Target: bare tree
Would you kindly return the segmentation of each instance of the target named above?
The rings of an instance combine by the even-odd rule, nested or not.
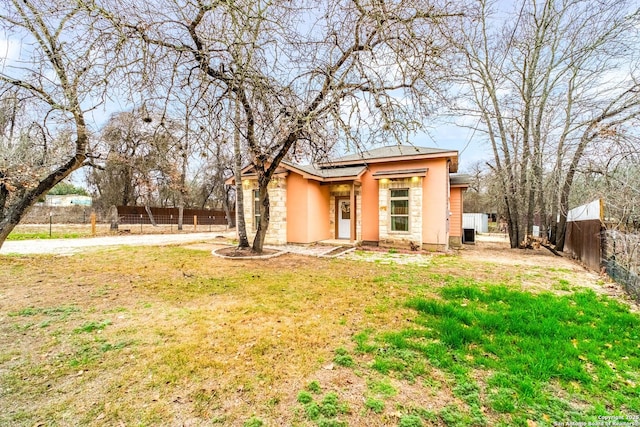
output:
[[[233,135],[234,159],[234,173],[236,201],[236,223],[238,238],[238,247],[242,249],[249,247],[249,243],[246,228],[246,223],[244,213],[244,196],[242,184],[242,162],[241,139],[240,122],[241,124],[241,109],[239,100],[233,100],[234,106],[234,123],[235,123]],[[268,199],[268,192],[266,198]]]
[[[228,227],[235,227],[235,222],[231,213],[232,207],[230,201],[231,190],[224,181],[234,175],[235,166],[234,148],[232,142],[238,133],[235,124],[230,120],[231,118],[222,114],[224,107],[224,101],[228,102],[230,100],[221,100],[209,93],[204,93],[197,104],[197,113],[193,116],[197,130],[193,132],[200,156],[200,162],[202,171],[197,174],[199,182],[198,186],[199,204],[203,209],[208,203],[213,203],[215,207],[224,209],[227,220]]]
[[[241,112],[238,129],[246,144],[251,164],[257,175],[260,210],[261,215],[252,247],[255,252],[262,252],[270,215],[267,187],[280,162],[298,147],[322,155],[339,139],[360,150],[364,144],[375,142],[399,143],[406,140],[409,134],[422,126],[422,119],[431,113],[435,94],[444,75],[448,44],[442,36],[443,28],[459,10],[450,10],[450,4],[429,0],[411,0],[390,3],[364,0],[330,0],[306,2],[240,0],[228,3],[163,1],[151,7],[141,8],[122,0],[118,11],[110,10],[111,4],[103,6],[104,15],[130,35],[142,39],[149,50],[154,47],[173,52],[183,58],[188,54],[202,75],[198,82],[208,81],[239,103]],[[162,18],[152,11],[163,10]],[[235,115],[233,108],[226,114]]]
[[[465,212],[480,213],[497,213],[497,208],[499,200],[496,190],[496,181],[495,177],[491,172],[491,168],[484,161],[478,161],[468,166],[463,172],[469,175],[469,186],[464,197],[464,208]]]
[[[142,123],[142,117],[134,111],[113,114],[100,132],[99,141],[95,148],[95,152],[102,153],[103,163],[100,168],[91,169],[87,175],[88,184],[94,188],[98,195],[98,202],[107,208],[113,205],[127,206],[136,204],[139,197],[139,191],[136,185],[137,176],[145,172],[141,164],[149,154],[150,148],[147,141],[139,131]]]
[[[188,144],[184,142],[186,136],[180,120],[173,119],[161,111],[141,107],[131,111],[114,113],[101,131],[94,152],[100,156],[98,167],[91,169],[86,178],[99,195],[98,204],[105,208],[115,205],[143,205],[153,225],[156,221],[150,211],[150,206],[174,206],[184,203],[187,191],[186,170]]]
[[[640,206],[637,202],[640,198],[640,141],[635,141],[635,146],[629,146],[627,150],[607,151],[603,153],[588,153],[589,161],[578,169],[575,182],[570,201],[572,206],[578,206],[599,199],[604,201],[606,225],[608,229],[614,229],[626,232],[640,232]]]
[[[0,70],[0,81],[2,85],[2,107],[11,113],[4,116],[8,121],[0,138],[0,214],[0,246],[32,205],[43,195],[75,170],[90,161],[89,146],[90,133],[86,118],[87,112],[102,102],[109,79],[115,63],[114,58],[119,52],[121,39],[114,37],[98,19],[76,2],[27,0],[2,0],[0,8],[0,26],[6,35],[20,46],[14,57],[3,58]],[[11,114],[17,108],[25,108],[22,115]]]
[[[540,218],[543,232],[549,231],[557,249],[562,250],[570,195],[576,171],[588,147],[611,142],[611,132],[629,132],[633,129],[623,126],[640,113],[640,99],[638,95],[637,70],[632,68],[636,59],[638,38],[638,13],[633,2],[622,0],[596,3],[584,0],[565,0],[519,1],[509,10],[502,4],[481,0],[476,11],[478,22],[466,27],[460,48],[463,53],[459,75],[461,84],[469,90],[466,100],[457,106],[458,111],[477,118],[492,150],[494,172],[499,179],[507,218],[511,247],[517,247],[531,231],[536,217]]]

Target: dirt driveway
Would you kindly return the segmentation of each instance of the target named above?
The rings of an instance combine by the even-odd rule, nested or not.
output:
[[[585,267],[577,260],[572,259],[566,254],[558,257],[545,248],[523,250],[519,249],[510,249],[507,235],[487,235],[476,235],[476,245],[464,245],[459,254],[466,260],[492,263],[496,269],[509,266],[520,266],[525,267],[523,275],[529,285],[546,290],[559,291],[549,287],[548,277],[540,271],[569,271],[573,273],[573,279],[576,286],[592,289],[596,293],[610,296],[627,303],[633,312],[640,312],[640,304],[631,299],[624,289],[605,274],[593,271]]]

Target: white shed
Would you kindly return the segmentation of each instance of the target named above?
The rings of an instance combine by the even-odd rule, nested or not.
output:
[[[488,214],[480,213],[463,213],[463,229],[474,229],[476,233],[488,233]]]

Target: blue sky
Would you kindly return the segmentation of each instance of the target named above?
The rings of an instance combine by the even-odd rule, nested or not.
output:
[[[453,124],[440,124],[433,127],[428,134],[424,133],[416,135],[415,145],[457,150],[459,153],[459,172],[463,172],[468,171],[471,165],[480,161],[490,161],[493,155],[489,145],[483,140],[481,132],[475,132],[471,129]]]

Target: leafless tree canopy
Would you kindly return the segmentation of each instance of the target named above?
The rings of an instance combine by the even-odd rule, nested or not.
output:
[[[623,142],[637,144],[637,132],[630,124],[640,113],[638,61],[638,5],[626,0],[599,2],[580,0],[566,0],[520,1],[505,10],[506,5],[482,0],[476,3],[478,20],[467,26],[463,33],[464,41],[459,47],[462,53],[458,75],[460,84],[467,90],[467,98],[456,106],[458,111],[465,114],[470,125],[483,131],[493,153],[493,171],[499,179],[504,200],[504,213],[508,220],[511,244],[514,248],[530,233],[536,216],[541,221],[543,233],[548,231],[557,248],[562,249],[570,194],[578,167],[584,162],[589,152]]]
[[[460,12],[459,7],[435,1],[416,0],[399,2],[336,0],[291,2],[287,1],[185,2],[169,1],[140,3],[120,0],[94,6],[124,34],[138,41],[141,50],[152,60],[148,64],[153,68],[156,58],[182,66],[190,84],[217,91],[221,99],[231,99],[241,107],[240,122],[236,123],[246,145],[250,160],[259,176],[262,218],[254,244],[254,250],[261,250],[269,219],[267,185],[280,161],[289,155],[313,153],[313,158],[322,158],[339,139],[357,147],[370,142],[398,143],[421,126],[441,90],[450,44],[442,35],[444,26]]]
[[[0,67],[0,243],[5,238],[31,204],[79,166],[97,161],[91,137],[98,134],[106,144],[109,127],[96,133],[87,118],[100,104],[118,99],[128,105],[153,106],[160,120],[174,118],[164,140],[163,176],[171,176],[167,187],[182,207],[191,193],[188,175],[209,162],[217,180],[231,172],[218,160],[244,157],[257,173],[262,216],[252,248],[261,251],[269,221],[268,184],[282,159],[320,161],[338,147],[357,151],[376,143],[391,144],[408,141],[442,105],[452,105],[465,118],[464,123],[483,134],[493,155],[492,165],[508,222],[512,246],[517,246],[538,220],[559,249],[563,246],[566,215],[578,173],[605,153],[638,152],[637,121],[640,111],[638,60],[639,7],[630,0],[595,2],[584,0],[524,0],[515,2],[424,0],[387,1],[375,0],[238,0],[234,1],[172,0],[80,0],[72,3],[60,0],[0,0],[0,21],[9,47]],[[460,97],[450,98],[450,85]],[[227,196],[225,190],[216,189],[219,198]],[[133,125],[132,130],[143,131],[145,125]]]
[[[0,100],[3,130],[0,136],[0,238],[0,245],[23,215],[36,200],[92,157],[88,154],[90,131],[86,117],[88,111],[100,104],[106,95],[106,89],[122,44],[122,37],[94,13],[89,12],[76,2],[27,0],[3,0],[0,4],[0,25],[9,47],[0,65]]]

